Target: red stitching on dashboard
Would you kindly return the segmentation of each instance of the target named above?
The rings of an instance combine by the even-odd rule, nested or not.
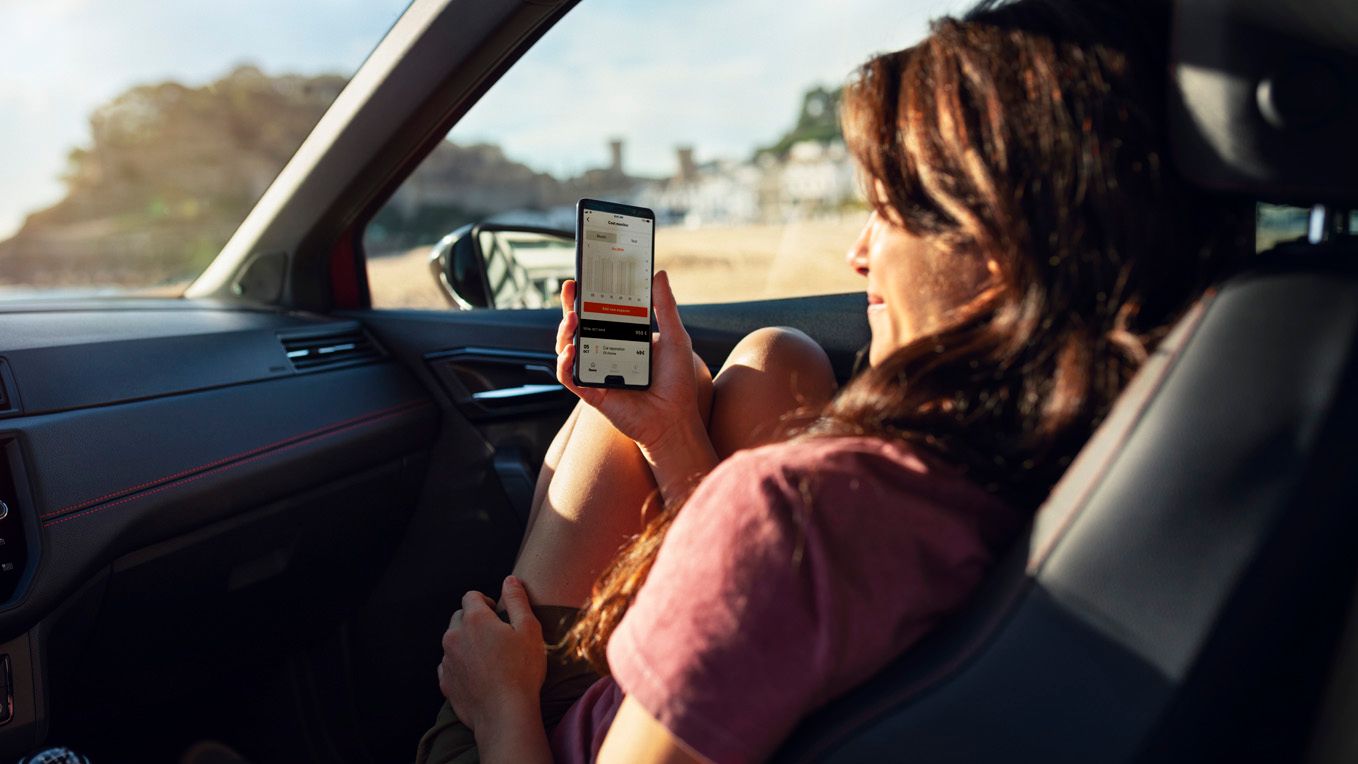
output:
[[[277,441],[134,486],[40,515],[43,520],[104,502],[109,499],[138,492],[145,488],[163,483],[159,488],[132,496],[96,509],[67,516],[60,519],[44,522],[44,526],[51,526],[67,520],[90,515],[107,508],[150,495],[177,485],[182,485],[219,470],[247,463],[303,444],[318,437],[334,434],[427,405],[428,401],[414,400],[320,427]],[[196,472],[201,473],[185,480],[178,479]]]

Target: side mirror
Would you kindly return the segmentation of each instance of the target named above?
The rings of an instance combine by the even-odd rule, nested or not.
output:
[[[451,306],[461,309],[494,308],[535,308],[554,306],[563,280],[575,276],[575,243],[573,234],[555,229],[487,223],[477,223],[464,226],[447,235],[434,246],[429,256],[431,273]]]

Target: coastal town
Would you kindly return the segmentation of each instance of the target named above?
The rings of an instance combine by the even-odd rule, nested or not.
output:
[[[699,147],[690,144],[675,147],[672,174],[664,178],[632,173],[628,165],[625,138],[607,138],[608,164],[562,180],[511,161],[493,144],[462,146],[445,141],[397,191],[364,239],[367,251],[377,254],[399,250],[437,237],[449,225],[426,231],[430,221],[459,218],[570,229],[574,224],[574,202],[581,197],[603,198],[655,209],[660,226],[704,227],[782,224],[840,216],[846,209],[862,210],[853,163],[839,135],[836,110],[837,92],[817,87],[806,92],[795,126],[776,143],[742,158],[703,156]]]

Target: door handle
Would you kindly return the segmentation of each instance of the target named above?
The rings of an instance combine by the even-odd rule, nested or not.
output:
[[[465,347],[426,355],[425,361],[454,404],[473,420],[503,417],[567,407],[575,400],[555,378],[555,356],[547,353],[486,348]]]
[[[561,392],[564,388],[560,383],[552,384],[527,384],[514,387],[486,390],[472,393],[470,398],[474,401],[515,401],[526,402],[534,398]]]

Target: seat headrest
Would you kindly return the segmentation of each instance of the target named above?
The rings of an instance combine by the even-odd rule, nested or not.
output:
[[[1358,204],[1358,3],[1347,0],[1178,0],[1175,4],[1171,56],[1170,137],[1174,163],[1189,179],[1210,188],[1247,194],[1261,200],[1288,203]]]

